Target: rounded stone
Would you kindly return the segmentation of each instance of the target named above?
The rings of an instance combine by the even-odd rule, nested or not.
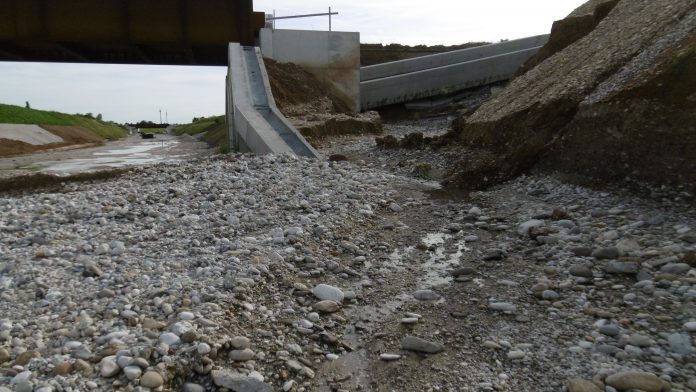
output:
[[[521,359],[525,357],[525,352],[520,350],[512,350],[507,353],[507,358],[511,360]]]
[[[204,355],[210,353],[211,351],[211,347],[206,343],[199,343],[197,347],[197,351],[200,355]]]
[[[314,309],[320,312],[327,313],[332,313],[337,311],[341,308],[337,302],[330,300],[324,300],[319,302],[318,302],[313,305]]]
[[[242,336],[235,336],[230,340],[230,344],[233,348],[238,349],[242,349],[249,348],[251,345],[250,339],[246,337]]]
[[[52,371],[54,375],[57,375],[64,376],[72,372],[73,368],[73,365],[69,362],[65,361],[58,364],[54,367]]]
[[[114,359],[116,357],[105,357],[101,362],[100,376],[107,378],[116,376],[120,371],[121,369]]]
[[[581,379],[570,379],[567,384],[568,392],[602,392],[602,390],[596,385],[590,381]]]
[[[195,316],[192,312],[185,311],[180,313],[179,314],[179,319],[185,321],[192,320],[196,317]]]
[[[171,346],[178,344],[182,341],[181,340],[176,334],[169,332],[165,332],[167,333],[162,333],[159,337],[159,341],[168,345]]]
[[[660,392],[667,389],[667,383],[652,373],[633,371],[627,371],[614,374],[606,378],[606,384],[620,391],[625,391],[634,389],[649,392]]]
[[[342,290],[336,287],[325,284],[319,284],[311,290],[314,296],[320,300],[330,300],[335,302],[340,303],[344,300],[345,296]]]
[[[154,371],[148,371],[140,378],[140,385],[147,388],[158,388],[164,384],[164,380],[162,376],[158,373]]]
[[[251,349],[247,348],[246,348],[242,350],[234,350],[230,351],[229,356],[230,359],[234,361],[248,361],[254,358],[255,354]]]
[[[402,348],[406,350],[421,352],[430,353],[437,353],[444,350],[444,346],[441,344],[435,342],[431,342],[424,339],[413,336],[407,336],[402,339]]]
[[[142,375],[142,370],[140,367],[136,366],[126,366],[123,370],[124,373],[126,377],[127,378],[132,381],[138,378]]]
[[[436,300],[440,298],[440,296],[432,290],[417,290],[413,295],[415,299],[422,301],[432,301]]]
[[[380,354],[380,359],[384,361],[393,361],[397,360],[401,358],[401,355],[397,354],[383,353],[384,354]]]
[[[683,326],[686,331],[691,332],[696,332],[696,321],[692,321],[685,323]]]
[[[556,292],[552,290],[544,290],[541,295],[542,299],[552,301],[557,299],[560,298],[560,295]]]

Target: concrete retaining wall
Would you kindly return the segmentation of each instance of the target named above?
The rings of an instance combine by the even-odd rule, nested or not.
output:
[[[340,97],[355,111],[360,111],[360,35],[356,32],[340,32],[293,30],[274,30],[265,28],[261,30],[260,35],[261,51],[264,57],[281,62],[291,62],[301,66],[322,80],[329,83],[335,88],[335,93]]]
[[[317,151],[312,148],[300,134],[278,110],[272,95],[266,71],[258,48],[250,47],[243,47],[236,43],[231,43],[229,47],[229,67],[227,79],[227,106],[226,115],[229,143],[230,148],[237,151],[261,154],[271,153],[275,154],[286,153],[315,158],[321,157]]]
[[[458,50],[415,58],[368,66],[361,68],[361,81],[366,81],[413,72],[476,60],[479,59],[522,50],[543,46],[549,39],[549,35],[539,35],[530,37],[477,47]]]
[[[12,124],[0,124],[0,138],[19,141],[32,145],[41,145],[65,142],[62,138],[36,125]]]
[[[462,90],[509,79],[519,68],[523,63],[538,51],[540,47],[532,48],[498,55],[461,63],[361,82],[361,105],[363,110],[424,98],[447,94]]]

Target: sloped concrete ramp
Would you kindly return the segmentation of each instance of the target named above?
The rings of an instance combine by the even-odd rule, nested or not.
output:
[[[259,48],[255,47],[243,46],[237,43],[231,43],[229,47],[229,66],[227,80],[227,104],[226,117],[229,141],[229,146],[234,150],[244,152],[252,152],[258,154],[274,154],[289,153],[319,159],[320,155],[301,135],[279,111],[273,98],[268,77]]]
[[[386,63],[361,68],[361,106],[363,110],[430,97],[448,94],[509,79],[525,61],[535,54],[548,40],[549,35],[539,35],[500,43]]]
[[[62,138],[36,125],[14,124],[0,124],[0,139],[6,139],[18,141],[37,146],[54,143],[60,143],[64,141]]]

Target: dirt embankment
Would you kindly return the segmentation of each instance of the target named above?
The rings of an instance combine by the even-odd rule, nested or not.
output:
[[[275,102],[279,109],[311,144],[317,146],[325,137],[355,134],[376,133],[382,133],[382,126],[379,116],[376,112],[358,113],[351,113],[344,103],[331,93],[331,88],[319,80],[313,75],[296,64],[288,63],[281,63],[268,59],[264,59]]]
[[[456,142],[475,156],[458,162],[450,174],[449,182],[464,187],[484,187],[513,177],[534,167],[584,175],[610,181],[628,178],[664,184],[686,185],[690,190],[696,187],[696,89],[696,3],[690,0],[622,0],[615,2],[594,1],[582,10],[595,6],[591,13],[580,17],[576,12],[567,21],[556,24],[550,42],[527,72],[513,80],[499,96],[485,104],[470,117],[457,119],[453,125]]]
[[[89,145],[100,145],[105,141],[93,132],[85,128],[78,126],[46,125],[41,125],[42,128],[62,138],[64,142],[39,145],[34,145],[20,141],[0,138],[0,156],[11,156],[61,148],[68,148],[72,146]]]
[[[409,46],[398,44],[390,44],[386,45],[380,44],[361,44],[361,66],[366,66],[407,59],[468,48],[490,44],[487,42],[471,42],[466,44],[447,46],[439,45],[429,46],[423,45]]]

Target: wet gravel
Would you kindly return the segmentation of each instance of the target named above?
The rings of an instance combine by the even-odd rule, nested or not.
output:
[[[428,160],[435,166],[447,157],[422,151],[378,151],[369,137],[338,140],[324,151],[349,155],[349,162],[318,162],[287,156],[232,155],[137,169],[119,178],[91,184],[66,184],[59,190],[0,197],[0,391],[134,390],[335,391],[345,390],[402,391],[624,391],[629,389],[687,391],[696,389],[696,364],[692,338],[696,332],[696,219],[687,194],[657,188],[647,197],[619,188],[594,190],[540,174],[520,178],[485,192],[453,196],[438,190],[437,184],[397,166],[402,160]],[[446,118],[431,122],[395,124],[388,132],[443,132]]]

